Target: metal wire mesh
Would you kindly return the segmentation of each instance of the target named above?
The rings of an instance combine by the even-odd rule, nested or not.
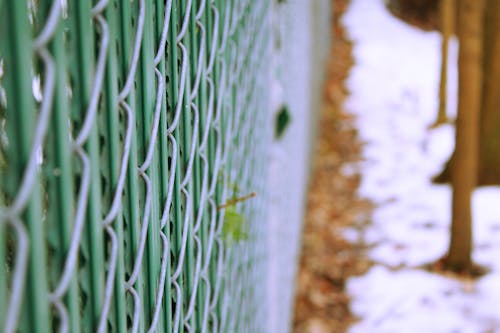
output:
[[[54,0],[0,1],[0,324],[5,332],[147,332],[262,332],[266,323],[265,287],[266,252],[265,231],[266,197],[266,151],[270,138],[268,90],[270,39],[270,1],[264,0],[80,0],[76,1]],[[255,198],[241,201],[237,198],[255,191]],[[232,222],[225,218],[228,208],[236,219]]]

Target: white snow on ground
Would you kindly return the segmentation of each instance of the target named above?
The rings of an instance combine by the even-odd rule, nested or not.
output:
[[[475,250],[473,254],[475,261],[491,268],[491,273],[475,281],[463,281],[427,272],[416,266],[436,260],[445,254],[448,246],[451,198],[451,187],[433,185],[430,178],[441,169],[453,150],[454,133],[451,125],[432,130],[428,129],[435,119],[437,113],[440,54],[440,35],[435,32],[423,32],[406,24],[390,15],[380,0],[354,0],[343,19],[354,45],[355,64],[347,82],[351,95],[346,103],[346,109],[356,115],[361,140],[366,143],[363,150],[364,161],[358,165],[363,176],[359,194],[377,203],[372,223],[362,236],[356,229],[345,230],[345,237],[354,241],[362,238],[373,247],[368,255],[377,263],[364,276],[353,278],[348,282],[348,291],[352,297],[352,311],[362,319],[350,329],[352,333],[363,332],[467,333],[500,332],[500,187],[481,188],[475,191],[473,199],[474,233]],[[449,81],[455,84],[449,87],[449,116],[456,110],[456,76],[457,43],[453,39],[450,54]],[[345,173],[352,173],[352,168],[346,168]]]

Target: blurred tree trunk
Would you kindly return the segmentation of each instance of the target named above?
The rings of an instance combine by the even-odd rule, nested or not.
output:
[[[482,47],[484,59],[483,66],[483,88],[481,102],[481,111],[479,149],[478,185],[500,185],[500,93],[500,10],[500,0],[483,0],[486,4],[486,9],[484,18],[483,29],[484,42]],[[451,167],[455,158],[455,152],[452,157],[443,170],[439,175],[435,177],[434,181],[438,183],[448,183],[451,179]]]
[[[452,218],[451,235],[449,251],[444,264],[449,268],[456,271],[465,270],[470,270],[472,266],[471,256],[472,246],[471,194],[477,183],[479,151],[479,130],[482,82],[482,50],[484,8],[485,0],[460,0],[459,5],[458,34],[460,46],[459,51],[459,80],[458,84],[459,96],[456,126],[456,145],[453,162],[451,166],[451,180],[453,189],[452,206]]]
[[[481,119],[479,173],[479,180],[480,184],[500,184],[500,0],[487,0],[487,8],[485,20],[484,43],[483,51],[484,53],[484,70],[483,89]]]
[[[455,12],[455,0],[441,0],[439,11],[440,11],[440,23],[442,36],[441,49],[441,69],[440,76],[439,99],[439,106],[437,118],[433,126],[437,126],[446,123],[448,119],[446,114],[447,104],[447,79],[448,73],[447,69],[448,65],[448,59],[449,39],[454,30]]]

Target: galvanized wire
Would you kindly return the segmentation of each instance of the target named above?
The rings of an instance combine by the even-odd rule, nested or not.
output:
[[[270,1],[209,0],[101,1],[28,0],[0,2],[0,324],[4,332],[123,332],[263,332],[266,324],[265,283],[266,253],[266,167],[271,125],[268,121],[269,97]],[[245,237],[239,238],[227,231],[224,203],[253,191],[256,197],[228,206],[244,219]]]

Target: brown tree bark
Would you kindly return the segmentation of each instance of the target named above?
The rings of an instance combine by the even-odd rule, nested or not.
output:
[[[441,67],[440,76],[439,99],[439,107],[437,117],[433,127],[441,125],[448,122],[446,111],[447,107],[447,79],[448,73],[447,69],[448,65],[448,58],[449,40],[454,28],[455,14],[455,0],[441,0],[440,7],[440,21],[442,41],[441,42]]]
[[[459,96],[456,126],[456,145],[453,162],[451,166],[451,178],[453,190],[452,205],[452,219],[450,244],[448,254],[445,260],[445,266],[456,271],[472,269],[471,253],[472,249],[472,227],[471,204],[471,194],[477,183],[479,151],[479,126],[481,102],[482,80],[482,57],[483,21],[485,0],[460,0],[459,5],[458,34],[460,46],[459,51],[459,80],[458,84]]]
[[[479,156],[478,181],[477,185],[500,185],[500,92],[500,40],[498,36],[500,36],[500,0],[487,0],[484,21],[484,29],[483,34],[484,38],[483,49],[484,60],[483,65],[483,88],[481,104],[480,121]],[[438,183],[448,183],[451,179],[451,167],[454,156],[454,154],[441,173],[433,180]]]
[[[487,8],[485,20],[484,43],[483,51],[484,53],[484,66],[483,93],[481,113],[480,150],[479,167],[479,180],[480,184],[485,185],[496,184],[500,183],[500,0],[487,0]]]

